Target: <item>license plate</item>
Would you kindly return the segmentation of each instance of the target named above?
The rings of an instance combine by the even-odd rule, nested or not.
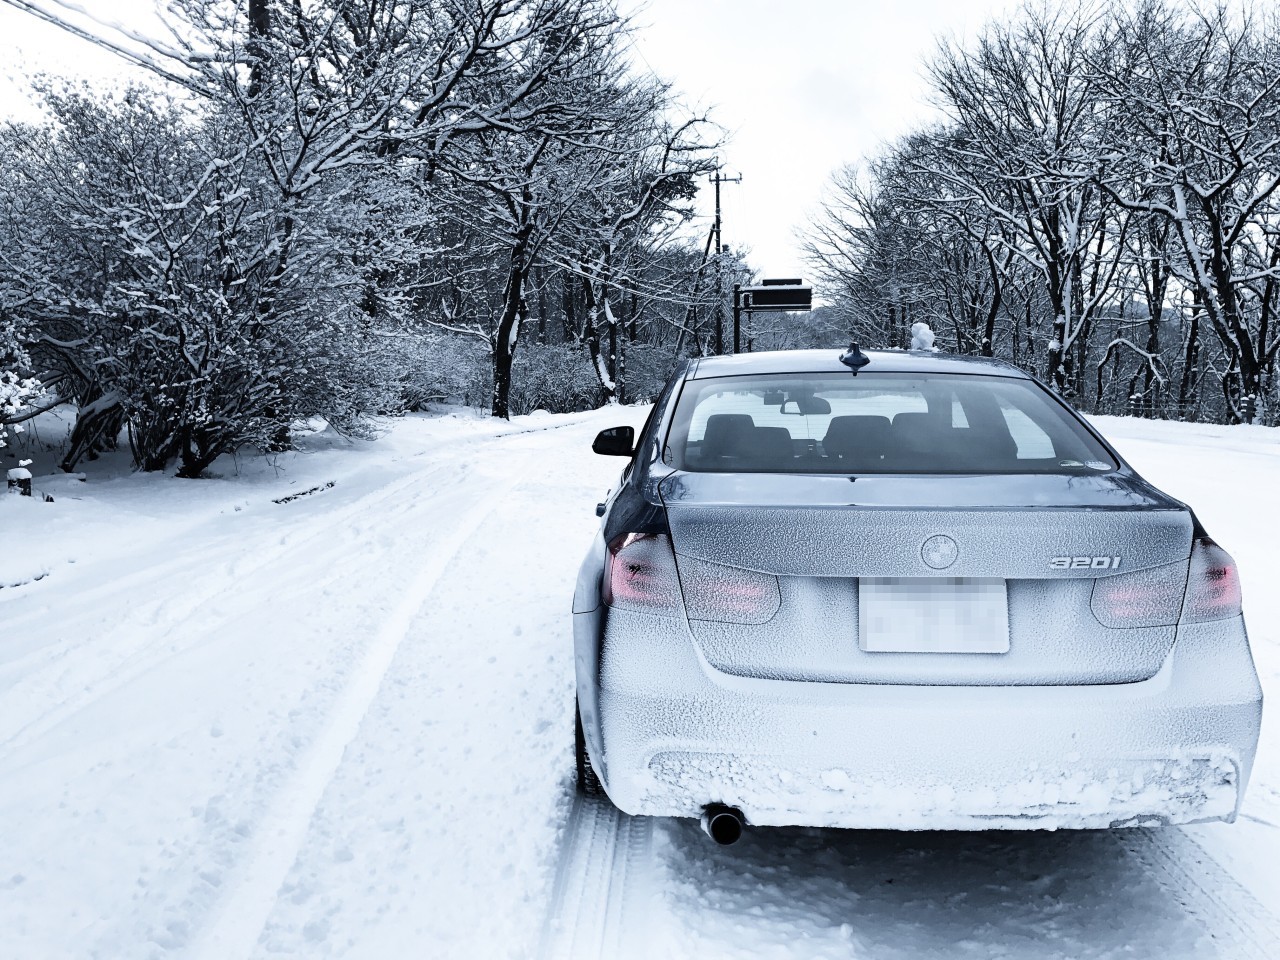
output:
[[[998,578],[861,578],[859,582],[859,647],[868,652],[953,653],[1006,653],[1009,649],[1006,581]]]

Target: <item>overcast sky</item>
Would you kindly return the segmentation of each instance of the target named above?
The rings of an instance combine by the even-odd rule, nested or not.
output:
[[[731,137],[722,157],[728,175],[742,175],[743,183],[723,186],[724,242],[750,248],[749,261],[766,276],[807,276],[794,234],[816,208],[831,171],[857,160],[932,116],[921,66],[942,34],[970,37],[986,19],[1013,7],[1013,0],[647,0],[622,0],[622,9],[633,12],[637,27],[635,47],[643,63],[677,86],[695,106],[709,110]],[[34,116],[23,92],[26,74],[39,69],[82,76],[97,84],[120,77],[123,67],[110,54],[0,2],[0,116]],[[154,0],[80,0],[81,5],[144,32],[154,29]]]

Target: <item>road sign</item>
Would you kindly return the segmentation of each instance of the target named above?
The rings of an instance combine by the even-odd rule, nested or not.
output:
[[[767,279],[754,286],[740,287],[735,285],[733,305],[734,323],[733,353],[740,353],[741,329],[741,313],[810,311],[812,307],[812,288],[799,279]]]
[[[766,281],[757,286],[739,288],[737,306],[742,310],[749,312],[775,312],[808,311],[812,309],[812,288],[798,281],[790,282]]]

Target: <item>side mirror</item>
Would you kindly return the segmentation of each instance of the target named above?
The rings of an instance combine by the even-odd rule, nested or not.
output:
[[[592,451],[598,454],[610,456],[633,456],[635,432],[632,426],[623,426],[604,430],[599,433],[592,444]]]

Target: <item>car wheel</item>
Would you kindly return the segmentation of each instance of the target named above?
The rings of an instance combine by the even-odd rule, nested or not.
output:
[[[588,797],[604,797],[605,793],[600,781],[591,764],[587,748],[580,711],[575,700],[575,735],[576,787],[579,794]]]

